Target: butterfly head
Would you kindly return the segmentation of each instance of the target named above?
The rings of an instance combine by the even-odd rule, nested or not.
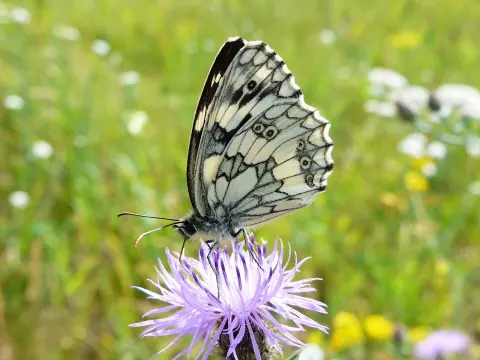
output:
[[[187,218],[177,224],[173,225],[173,228],[177,231],[183,236],[188,239],[192,237],[197,233],[197,229],[193,222],[190,218]]]

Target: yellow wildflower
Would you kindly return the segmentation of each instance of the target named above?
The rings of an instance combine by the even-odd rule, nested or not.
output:
[[[437,275],[442,277],[448,274],[449,270],[449,265],[447,261],[443,259],[440,259],[436,261],[435,267],[435,271]]]
[[[428,157],[423,156],[425,157],[413,158],[412,160],[412,164],[413,168],[419,171],[423,171],[421,170],[427,165],[432,162],[432,158]]]
[[[390,192],[385,192],[380,196],[380,200],[383,206],[384,206],[389,209],[398,210],[396,211],[401,211],[405,210],[406,205],[404,199],[401,198],[394,193]]]
[[[416,343],[420,341],[425,339],[428,335],[430,331],[430,329],[426,327],[417,327],[410,329],[407,334],[407,339],[409,343]]]
[[[427,190],[428,188],[428,181],[424,175],[418,172],[413,171],[409,171],[411,172],[406,173],[404,179],[406,187],[409,191],[416,192],[423,192]]]
[[[355,346],[359,344],[363,341],[363,333],[362,328],[360,322],[356,316],[350,313],[346,312],[339,312],[333,320],[333,332],[331,338],[331,347],[336,351],[341,351]]]
[[[390,340],[395,332],[395,325],[388,319],[381,315],[370,315],[364,320],[364,324],[365,332],[368,338],[379,341]]]
[[[322,340],[322,333],[319,331],[313,331],[315,332],[311,332],[308,337],[308,343],[311,344],[320,344]]]
[[[395,34],[391,37],[391,43],[394,48],[399,49],[417,48],[420,44],[422,40],[422,35],[420,32],[408,31],[402,31]]]

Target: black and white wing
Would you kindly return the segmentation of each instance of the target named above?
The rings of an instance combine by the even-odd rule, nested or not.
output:
[[[263,42],[235,38],[229,40],[221,49],[211,69],[198,106],[191,138],[188,168],[189,193],[195,209],[202,215],[220,219],[228,217],[229,222],[240,227],[258,224],[306,206],[321,192],[325,190],[328,176],[333,168],[332,152],[333,143],[328,134],[330,123],[319,115],[318,111],[304,102],[302,93],[281,57]]]

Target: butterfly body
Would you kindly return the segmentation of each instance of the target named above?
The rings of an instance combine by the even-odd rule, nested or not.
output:
[[[238,37],[229,39],[220,50],[211,68],[198,104],[191,134],[187,166],[187,182],[193,212],[174,227],[188,239],[198,235],[220,241],[236,236],[245,228],[261,224],[309,205],[317,195],[326,189],[327,179],[333,168],[332,152],[333,143],[328,134],[330,123],[319,114],[317,110],[304,102],[302,93],[282,58],[266,44],[260,41],[247,41]]]
[[[202,238],[206,240],[212,240],[219,243],[225,242],[238,235],[239,231],[237,225],[233,225],[230,218],[203,217],[195,213],[193,213],[182,219],[180,223],[173,227],[186,239]]]

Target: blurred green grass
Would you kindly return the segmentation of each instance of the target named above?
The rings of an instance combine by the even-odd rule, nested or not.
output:
[[[315,320],[328,324],[338,311],[350,311],[360,317],[377,312],[407,326],[458,327],[469,331],[477,327],[480,316],[480,204],[467,190],[470,183],[479,179],[479,161],[466,156],[463,149],[450,147],[426,193],[409,193],[402,178],[413,165],[411,159],[397,152],[397,142],[412,130],[408,124],[365,115],[362,106],[367,97],[366,72],[373,66],[385,66],[405,74],[411,82],[431,88],[448,81],[480,86],[478,34],[480,30],[480,9],[474,0],[454,1],[311,1],[302,3],[270,1],[126,1],[80,1],[41,0],[9,3],[27,8],[32,16],[29,24],[0,23],[0,99],[14,93],[25,99],[25,108],[15,112],[0,105],[1,133],[0,206],[0,346],[9,359],[147,359],[162,347],[162,340],[137,340],[138,331],[126,326],[138,320],[142,312],[154,306],[130,286],[146,284],[145,278],[154,277],[153,266],[165,247],[180,250],[181,240],[171,229],[149,236],[135,250],[132,245],[137,235],[157,225],[153,220],[117,219],[115,213],[126,210],[178,218],[190,210],[185,178],[189,134],[196,103],[215,52],[230,35],[266,41],[284,58],[309,102],[331,121],[336,166],[327,191],[310,208],[260,228],[257,235],[271,241],[277,236],[290,242],[301,257],[312,256],[304,274],[324,277],[316,296],[329,305],[329,315]],[[134,110],[146,111],[149,119],[140,135],[128,133],[124,115]],[[52,35],[52,28],[62,23],[79,29],[80,40],[71,42]],[[49,160],[32,157],[31,145],[40,138],[49,142],[55,151]],[[7,197],[15,190],[27,191],[31,199],[25,210],[8,205]],[[124,87],[118,79],[122,73],[131,69],[140,73],[139,85]],[[104,39],[112,46],[109,56],[99,56],[90,49],[94,39]],[[328,46],[319,41],[320,30],[333,29],[337,39]],[[420,42],[403,46],[393,40],[418,36]],[[394,204],[381,201],[385,194],[393,194]],[[160,358],[173,358],[175,349]],[[186,249],[194,255],[198,244]]]

